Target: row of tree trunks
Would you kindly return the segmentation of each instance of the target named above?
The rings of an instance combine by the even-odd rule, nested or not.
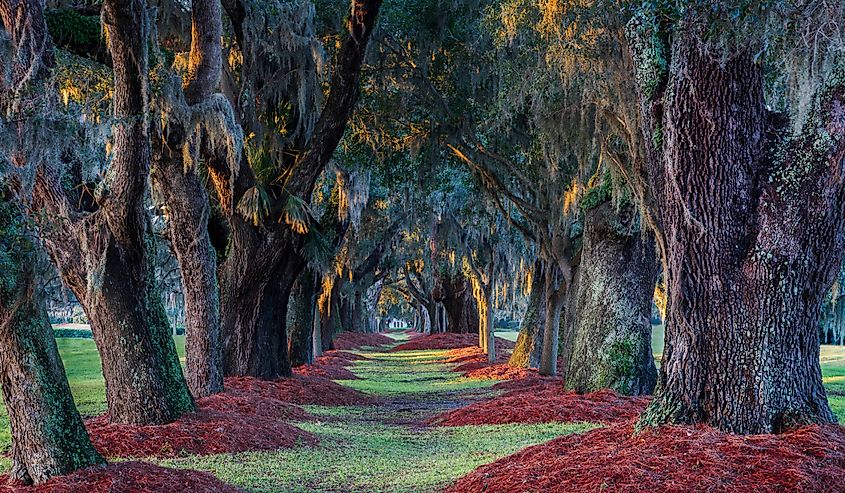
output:
[[[28,484],[44,482],[54,476],[67,474],[81,468],[105,462],[92,445],[73,400],[64,369],[47,315],[43,294],[38,285],[36,269],[39,264],[38,243],[32,231],[28,231],[20,204],[15,200],[11,191],[3,187],[0,191],[0,254],[4,267],[0,278],[0,385],[12,435],[12,463],[11,478]]]
[[[638,214],[633,205],[624,205],[619,211],[608,201],[585,212],[582,254],[576,296],[577,312],[572,329],[572,342],[565,371],[565,384],[567,388],[583,393],[609,388],[626,395],[651,394],[655,386],[657,374],[652,353],[650,316],[658,266],[653,240],[647,233],[641,233]]]
[[[639,71],[650,65],[641,62],[659,51],[670,57],[665,74],[640,73],[638,78],[658,76],[658,88],[640,88],[644,140],[650,157],[638,173],[651,193],[650,211],[664,263],[668,296],[665,348],[656,395],[640,424],[705,423],[726,431],[746,434],[779,432],[794,424],[835,422],[826,398],[819,365],[819,308],[839,269],[845,245],[845,114],[845,68],[841,63],[815,97],[814,107],[800,133],[793,133],[783,116],[768,112],[764,95],[764,65],[756,61],[754,46],[734,46],[729,55],[716,54],[695,27],[682,22],[663,47],[650,45],[663,39],[650,31],[652,24],[636,18],[629,30],[633,58]],[[663,139],[651,138],[660,129]]]

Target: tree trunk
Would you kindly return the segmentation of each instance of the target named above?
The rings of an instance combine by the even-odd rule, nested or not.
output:
[[[583,393],[609,388],[626,395],[650,394],[655,386],[657,375],[651,348],[651,330],[650,317],[658,264],[651,235],[641,233],[638,214],[632,205],[624,205],[618,213],[609,201],[585,212],[583,243],[577,299],[578,313],[574,328],[572,348],[565,377],[566,388]]]
[[[323,355],[323,347],[322,334],[321,319],[316,301],[315,301],[311,309],[312,313],[312,325],[311,329],[312,333],[311,338],[312,358],[312,362]]]
[[[496,362],[496,352],[494,330],[493,291],[495,285],[491,279],[489,284],[483,289],[484,298],[483,302],[479,304],[479,324],[483,337],[483,349],[487,356],[488,363]]]
[[[542,260],[537,259],[534,264],[534,269],[531,281],[531,290],[526,311],[521,324],[520,331],[515,347],[508,363],[510,366],[528,368],[539,368],[543,345],[546,310],[546,306],[544,264]]]
[[[156,279],[153,263],[155,256],[150,220],[144,205],[150,161],[148,126],[148,94],[147,21],[145,3],[137,0],[130,2],[103,2],[103,19],[109,34],[109,43],[114,69],[112,158],[104,178],[95,191],[95,203],[87,204],[96,212],[80,211],[68,197],[59,170],[46,166],[39,168],[33,193],[34,218],[41,222],[42,237],[64,280],[86,310],[103,365],[110,419],[116,422],[139,424],[167,423],[194,407],[184,379]],[[22,22],[23,32],[33,35],[44,22],[40,8],[10,21],[4,14],[4,24]],[[27,49],[42,46],[41,61],[53,58],[49,40],[26,41]]]
[[[793,134],[781,115],[768,113],[764,98],[764,65],[754,61],[755,48],[735,47],[727,57],[711,53],[693,28],[683,24],[665,52],[672,60],[656,95],[639,88],[649,155],[645,176],[657,206],[649,211],[657,226],[657,238],[664,260],[668,294],[665,348],[656,395],[640,424],[705,423],[726,431],[738,433],[777,433],[794,424],[835,422],[826,398],[819,365],[819,308],[838,271],[845,246],[845,182],[845,112],[845,68],[841,64],[818,94],[812,111],[801,132]],[[642,40],[658,37],[638,37],[643,26],[631,25],[635,61],[645,56]],[[663,128],[663,139],[651,139],[656,128]]]
[[[558,370],[557,365],[560,343],[559,339],[561,320],[561,313],[565,304],[567,292],[567,286],[562,278],[562,274],[557,266],[550,262],[546,266],[544,280],[545,304],[546,308],[545,325],[543,332],[543,348],[539,368],[540,375],[547,376],[555,376]]]
[[[223,337],[224,359],[224,374],[228,376],[249,376],[270,380],[291,375],[286,326],[287,307],[293,284],[304,268],[306,263],[295,250],[281,250],[274,248],[279,244],[271,245],[264,243],[263,238],[240,218],[234,219],[246,228],[233,228],[233,245],[229,255],[221,266],[221,326]]]
[[[312,350],[313,324],[313,313],[315,285],[312,272],[304,270],[296,284],[290,297],[289,313],[290,355],[291,366],[295,367],[313,363],[314,356]]]
[[[479,309],[476,305],[469,282],[461,274],[450,277],[441,277],[443,296],[442,304],[445,311],[447,321],[446,326],[446,332],[462,334],[476,331],[479,325]]]
[[[58,352],[46,311],[43,295],[37,284],[36,267],[39,261],[35,242],[29,240],[22,211],[9,192],[0,187],[0,257],[4,266],[0,280],[0,384],[12,434],[12,467],[10,477],[28,484],[44,482],[55,476],[68,474],[78,469],[105,462],[92,445],[73,400],[63,365]]]
[[[328,302],[329,306],[328,310],[324,313],[320,313],[320,324],[322,347],[323,352],[334,349],[334,336],[341,331],[340,326],[340,305],[339,301],[340,283],[336,281],[333,285]]]
[[[156,130],[151,179],[156,197],[168,220],[167,236],[180,268],[184,298],[186,337],[186,380],[194,397],[203,397],[223,390],[222,351],[220,340],[220,304],[217,280],[217,258],[208,231],[210,209],[208,194],[197,173],[193,163],[185,163],[184,156],[192,153],[187,133],[194,130],[184,127],[191,123],[173,115],[166,127]],[[192,44],[187,77],[184,84],[187,107],[181,108],[181,101],[165,101],[162,106],[178,108],[190,114],[192,108],[207,102],[216,89],[220,77],[222,24],[219,0],[194,0],[192,7]],[[181,91],[182,79],[174,76],[173,89],[174,95]]]
[[[841,299],[825,304],[822,311],[821,332],[821,344],[841,345],[845,345],[845,299]]]
[[[356,285],[352,293],[350,302],[351,314],[351,330],[355,332],[362,333],[368,333],[366,319],[367,321],[367,313],[361,289]]]

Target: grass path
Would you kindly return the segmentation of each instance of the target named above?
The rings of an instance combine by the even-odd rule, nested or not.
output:
[[[589,424],[562,424],[475,426],[448,428],[432,428],[424,425],[425,420],[441,412],[493,394],[491,387],[495,382],[465,380],[451,370],[453,366],[441,362],[445,351],[406,351],[394,353],[374,349],[359,352],[370,359],[356,362],[352,370],[360,379],[340,382],[353,388],[380,396],[382,402],[376,406],[352,406],[338,407],[306,406],[307,410],[321,419],[315,422],[298,423],[300,427],[319,436],[320,446],[272,452],[258,452],[206,457],[190,457],[160,462],[171,467],[185,467],[208,471],[225,481],[255,492],[365,492],[417,493],[435,492],[478,466],[515,452],[527,446],[546,441],[561,435],[590,429]]]

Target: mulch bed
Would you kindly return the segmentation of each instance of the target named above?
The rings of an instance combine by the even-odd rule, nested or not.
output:
[[[200,399],[197,403],[198,407],[202,409],[246,415],[252,415],[289,421],[310,421],[314,417],[298,406],[284,402],[276,398],[251,394],[234,389],[228,389],[223,393],[216,394]]]
[[[226,378],[225,382],[226,392],[198,400],[198,412],[187,414],[174,423],[152,426],[139,426],[109,423],[107,414],[87,421],[86,425],[96,448],[107,457],[177,457],[185,455],[206,455],[261,450],[274,450],[318,443],[316,437],[287,422],[292,421],[306,421],[314,418],[297,405],[311,404],[332,406],[343,405],[367,405],[375,403],[375,399],[360,392],[334,382],[325,376],[297,374],[290,378],[273,381],[265,381],[247,377]],[[352,373],[341,365],[350,365],[355,355],[334,352],[326,356],[327,366],[317,365],[309,368],[335,372],[339,370]]]
[[[566,436],[527,449],[475,470],[447,489],[447,493],[475,493],[486,492],[509,493],[537,492],[550,493],[594,492],[656,493],[707,492],[757,493],[809,492],[818,493],[842,493],[845,489],[845,428],[835,425],[803,427],[780,435],[741,436],[724,433],[709,427],[668,426],[646,431],[634,436],[631,422]]]
[[[465,378],[476,380],[511,380],[531,378],[538,376],[536,370],[514,367],[507,364],[509,353],[504,346],[499,352],[495,363],[488,362],[487,357],[479,347],[466,347],[447,351],[445,362],[450,363],[462,363],[451,371],[463,373]],[[505,344],[499,344],[500,340],[497,340],[497,349]]]
[[[456,368],[453,370],[464,373],[464,377],[473,380],[515,380],[533,378],[537,376],[537,370],[515,367],[511,366],[506,363],[501,363],[490,365],[486,362],[480,363],[467,363]]]
[[[93,444],[106,458],[149,457],[177,457],[185,455],[206,455],[261,450],[274,450],[293,447],[299,444],[315,445],[318,441],[313,435],[278,419],[254,414],[243,414],[236,412],[222,412],[211,409],[201,409],[196,412],[187,414],[175,422],[165,425],[143,426],[109,423],[107,415],[88,420],[86,424]]]
[[[439,333],[432,335],[417,337],[392,349],[392,351],[415,350],[427,350],[458,349],[468,347],[477,346],[479,341],[477,333],[458,334],[450,333]],[[496,337],[496,350],[501,351],[515,348],[515,344],[510,341]]]
[[[337,383],[327,378],[313,375],[295,375],[290,378],[271,381],[260,380],[250,377],[232,377],[225,380],[226,388],[243,391],[251,394],[275,398],[287,403],[301,405],[343,406],[362,405],[373,405],[378,401],[373,397]]]
[[[626,422],[640,415],[648,403],[649,398],[621,396],[610,390],[604,390],[582,395],[565,391],[561,379],[549,379],[531,378],[525,380],[526,384],[512,390],[502,395],[444,413],[431,419],[430,423],[445,426],[454,426],[515,423],[579,422],[609,423]]]
[[[341,332],[334,340],[334,347],[339,350],[352,350],[364,347],[371,347],[394,344],[395,340],[385,335],[376,333]]]
[[[203,493],[244,493],[241,489],[225,484],[210,474],[203,472],[181,469],[169,469],[142,462],[122,462],[108,465],[91,467],[66,476],[57,477],[41,485],[32,487],[6,485],[9,476],[0,476],[0,493],[152,493],[175,493],[180,492]]]
[[[346,368],[351,365],[357,360],[362,360],[369,359],[364,356],[344,351],[339,351],[333,350],[325,352],[323,356],[316,359],[314,363],[310,365],[304,365],[293,369],[294,373],[299,375],[324,377],[333,380],[356,380],[360,378]]]

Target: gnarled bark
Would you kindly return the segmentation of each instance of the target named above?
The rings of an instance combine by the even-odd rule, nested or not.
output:
[[[585,212],[583,245],[577,294],[577,317],[573,329],[572,347],[565,376],[565,386],[578,392],[588,392],[608,388],[627,395],[651,394],[655,386],[657,374],[651,349],[651,329],[650,320],[652,300],[658,266],[652,236],[641,232],[638,214],[632,205],[623,205],[619,211],[608,201]]]
[[[36,269],[38,262],[37,244],[28,237],[33,233],[27,230],[21,209],[5,186],[0,186],[0,255],[4,268],[0,277],[0,384],[12,434],[11,467],[10,478],[28,483],[42,483],[54,476],[68,474],[78,469],[105,462],[92,445],[73,400],[46,311],[43,294],[38,287]]]
[[[34,217],[41,221],[42,237],[64,280],[85,308],[103,364],[110,418],[114,421],[137,424],[163,423],[175,420],[194,405],[187,390],[154,274],[151,225],[144,204],[150,155],[147,118],[148,104],[147,21],[145,3],[141,1],[121,2],[106,1],[103,8],[114,69],[113,113],[114,117],[112,159],[103,181],[97,188],[93,203],[80,210],[63,187],[61,171],[49,165],[39,169],[33,194]],[[16,19],[24,30],[44,23],[40,8]],[[43,30],[40,40],[29,40],[25,45],[42,49],[41,60],[52,60],[52,48]]]
[[[655,397],[640,424],[704,423],[735,433],[776,433],[793,424],[835,422],[826,399],[819,366],[819,306],[838,271],[845,243],[845,117],[845,70],[841,64],[816,96],[815,106],[801,132],[790,136],[782,117],[767,111],[763,93],[764,65],[754,61],[755,48],[739,45],[724,57],[709,50],[694,27],[681,23],[669,42],[650,34],[650,25],[637,18],[628,31],[640,81],[656,74],[642,73],[657,44],[670,60],[655,87],[639,87],[648,157],[640,172],[657,206],[649,211],[656,225],[658,245],[663,256],[668,294],[665,349]]]

